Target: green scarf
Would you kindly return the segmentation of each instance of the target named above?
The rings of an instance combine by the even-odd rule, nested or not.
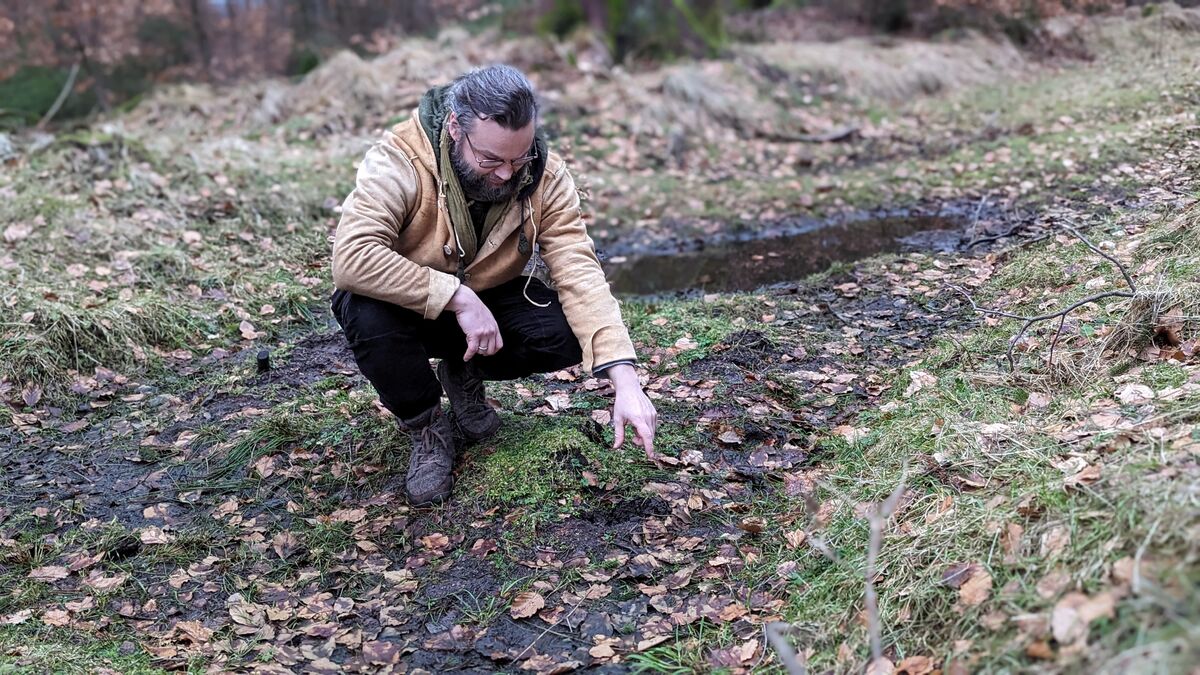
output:
[[[519,187],[516,198],[493,204],[487,212],[482,229],[478,238],[469,210],[469,204],[453,167],[450,154],[452,145],[447,120],[450,111],[445,104],[446,87],[435,87],[427,92],[421,99],[418,110],[421,124],[428,136],[438,158],[438,170],[451,221],[461,253],[459,263],[459,273],[473,261],[478,253],[480,240],[485,240],[492,231],[504,218],[516,200],[528,196],[527,189],[543,171],[546,146],[540,134],[535,135],[535,148],[539,158],[523,168],[517,178]]]

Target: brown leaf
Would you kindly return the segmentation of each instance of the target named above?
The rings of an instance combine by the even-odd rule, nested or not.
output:
[[[142,543],[149,545],[163,545],[171,543],[175,540],[174,536],[167,533],[161,528],[156,526],[148,526],[139,532],[139,538]]]
[[[766,529],[767,523],[764,518],[756,516],[749,516],[742,519],[739,524],[739,528],[752,534],[757,534],[762,532]]]
[[[85,584],[99,592],[103,592],[115,589],[123,584],[128,578],[128,574],[119,574],[112,576],[105,576],[100,570],[93,570],[84,581]]]
[[[10,225],[4,230],[3,235],[4,240],[9,243],[15,243],[28,237],[32,232],[32,228],[28,225],[21,223],[15,223]]]
[[[335,510],[330,516],[331,522],[339,522],[356,523],[365,519],[367,515],[366,509],[362,508],[352,508],[350,509],[343,509]]]
[[[272,548],[281,559],[286,559],[296,548],[299,544],[297,537],[290,531],[285,531],[278,532],[272,539]]]
[[[449,540],[448,536],[442,533],[433,533],[420,538],[419,541],[424,548],[431,551],[440,551],[446,549],[449,545]]]
[[[277,461],[277,457],[273,455],[267,455],[257,459],[253,465],[254,470],[262,478],[269,478],[275,472],[275,465]]]
[[[531,591],[527,591],[518,594],[514,599],[510,607],[510,615],[515,619],[529,618],[545,607],[545,600],[540,594]]]
[[[475,541],[470,550],[471,553],[480,557],[485,557],[490,553],[495,552],[498,548],[496,542],[491,539],[480,538]]]
[[[1068,593],[1056,604],[1051,616],[1051,626],[1054,637],[1061,646],[1079,642],[1086,642],[1090,623],[1102,617],[1112,618],[1115,614],[1115,597],[1111,591],[1105,591],[1091,597],[1079,592]]]
[[[363,659],[373,665],[391,665],[396,664],[400,661],[401,653],[400,647],[396,642],[380,641],[369,641],[363,643],[362,649]]]
[[[49,582],[66,578],[70,574],[70,570],[66,567],[62,566],[44,566],[33,569],[29,572],[28,577],[38,581]]]
[[[978,606],[987,600],[990,595],[992,584],[992,576],[980,566],[973,566],[969,577],[959,589],[959,600],[964,605],[970,607]]]
[[[197,645],[206,645],[211,639],[214,631],[206,627],[199,621],[180,621],[174,626],[174,631],[180,633],[186,638]]]
[[[40,386],[30,382],[22,391],[22,400],[26,406],[32,408],[40,401],[42,394],[42,389]]]
[[[896,665],[896,671],[897,675],[928,675],[934,671],[936,666],[937,662],[933,657],[918,655],[906,658]]]
[[[52,609],[46,611],[42,616],[43,623],[49,626],[67,626],[71,621],[69,612],[57,609]]]
[[[740,444],[742,441],[742,436],[732,429],[727,429],[717,436],[718,440],[726,444]]]

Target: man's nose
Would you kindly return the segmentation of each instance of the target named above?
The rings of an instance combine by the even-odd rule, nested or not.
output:
[[[504,163],[494,171],[496,177],[502,181],[507,181],[512,177],[513,171],[509,163]]]

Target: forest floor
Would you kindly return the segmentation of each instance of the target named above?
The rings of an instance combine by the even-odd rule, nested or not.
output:
[[[488,387],[502,409],[502,433],[462,453],[453,500],[437,508],[411,509],[402,498],[408,443],[362,378],[328,311],[328,240],[362,152],[399,107],[379,118],[303,113],[298,95],[339,73],[318,71],[304,82],[212,91],[188,86],[164,92],[121,114],[51,136],[27,133],[0,175],[0,305],[0,399],[11,419],[0,434],[0,671],[527,672],[780,672],[800,658],[815,672],[1090,672],[1189,672],[1200,659],[1200,237],[1200,63],[1195,22],[1136,17],[1105,25],[1108,38],[1145,22],[1150,40],[1091,43],[1093,59],[1039,61],[1000,50],[1011,63],[980,77],[904,94],[829,70],[793,71],[745,55],[648,74],[597,76],[584,97],[567,70],[537,73],[551,103],[547,124],[589,190],[592,228],[610,263],[664,249],[681,256],[718,242],[917,215],[940,217],[937,243],[832,261],[821,273],[746,289],[623,299],[646,387],[661,412],[657,463],[634,448],[611,451],[608,384],[573,369]],[[687,121],[659,129],[634,125],[635,112],[607,107],[613,87],[652,86],[615,99],[661,112],[651,95],[752,62],[769,101],[802,101],[790,131],[772,119]],[[918,46],[848,40],[835,48],[885,56]],[[795,135],[855,127],[838,141],[800,142]],[[344,95],[309,110],[355,110]],[[270,370],[255,369],[259,350],[270,350]],[[1020,316],[1052,315],[1025,330]],[[884,656],[871,664],[873,632]]]

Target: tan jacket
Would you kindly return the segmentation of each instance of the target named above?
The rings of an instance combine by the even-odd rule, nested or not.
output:
[[[337,288],[399,305],[433,319],[439,316],[460,284],[457,275],[458,252],[445,201],[440,192],[435,152],[414,111],[412,118],[395,126],[367,153],[357,172],[356,187],[345,200],[333,247],[333,281]],[[611,293],[582,220],[578,193],[562,158],[550,152],[542,178],[528,199],[513,207],[480,245],[478,254],[465,271],[465,283],[474,291],[495,287],[520,275],[530,257],[518,250],[519,231],[523,229],[528,241],[538,244],[567,319],[582,348],[584,368],[590,373],[595,366],[636,357],[616,301]]]

